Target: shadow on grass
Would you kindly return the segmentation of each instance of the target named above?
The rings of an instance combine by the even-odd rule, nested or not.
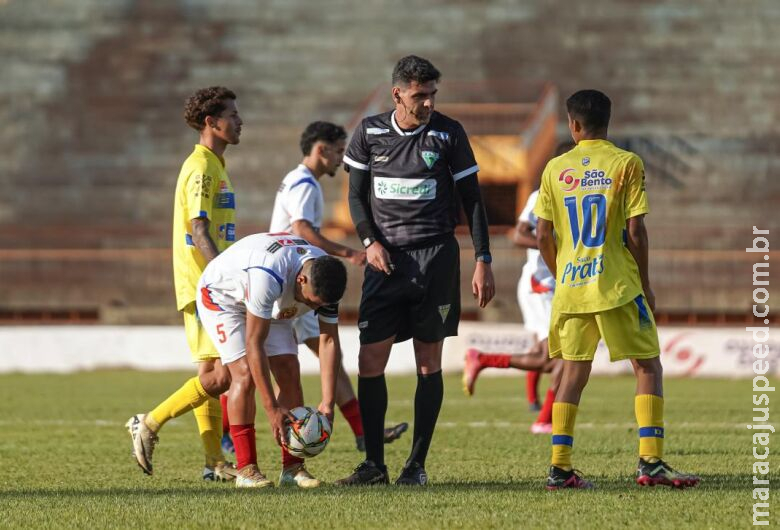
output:
[[[282,495],[297,495],[333,497],[354,496],[373,492],[391,495],[434,495],[441,493],[481,494],[486,492],[500,494],[544,492],[544,479],[519,479],[514,481],[500,482],[451,482],[433,483],[423,489],[405,486],[338,487],[331,485],[325,485],[319,489],[306,491],[281,488],[273,488],[258,490],[237,490],[229,485],[214,488],[192,487],[134,487],[96,489],[67,487],[42,489],[22,488],[15,490],[0,490],[0,499],[35,500],[53,500],[65,498],[156,496],[175,496],[182,495],[216,497],[223,497],[239,495],[265,495],[274,497]],[[697,491],[746,491],[752,488],[752,475],[744,474],[732,475],[714,474],[703,476]],[[608,492],[618,494],[644,491],[630,477],[618,479],[594,476],[588,476],[596,485],[598,492]],[[653,489],[681,493],[671,488],[657,487]]]

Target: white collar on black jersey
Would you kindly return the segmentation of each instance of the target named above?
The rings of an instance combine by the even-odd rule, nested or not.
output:
[[[427,123],[422,124],[416,129],[412,131],[408,132],[403,131],[398,125],[395,119],[396,110],[391,115],[391,123],[394,129],[399,135],[406,136],[410,136],[415,135],[421,132],[427,125]]]

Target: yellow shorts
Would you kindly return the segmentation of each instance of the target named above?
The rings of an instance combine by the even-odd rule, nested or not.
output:
[[[549,354],[551,358],[558,357],[573,361],[592,361],[600,339],[603,338],[610,353],[611,362],[627,359],[647,359],[659,356],[660,352],[657,330],[653,315],[649,309],[643,295],[639,295],[636,299],[624,305],[597,313],[568,314],[560,313],[553,313],[549,336]]]
[[[219,354],[213,344],[202,324],[198,316],[195,301],[185,307],[182,311],[187,341],[191,352],[191,359],[195,363],[219,359]]]

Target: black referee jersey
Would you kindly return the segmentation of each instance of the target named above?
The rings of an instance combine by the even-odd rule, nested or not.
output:
[[[345,166],[371,172],[370,212],[374,228],[381,243],[392,248],[419,247],[453,233],[457,219],[457,208],[454,192],[455,182],[479,170],[466,134],[459,122],[434,111],[429,122],[411,131],[403,131],[396,123],[394,111],[364,118],[354,133],[344,158]]]

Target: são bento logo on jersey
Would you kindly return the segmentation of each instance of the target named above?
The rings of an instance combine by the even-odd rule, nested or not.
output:
[[[565,192],[570,192],[575,191],[578,187],[583,190],[602,190],[609,189],[612,183],[612,179],[606,176],[605,171],[596,169],[586,170],[581,178],[576,178],[576,170],[573,168],[567,168],[561,172],[558,179],[561,190]]]
[[[567,168],[561,172],[558,179],[561,189],[565,192],[569,192],[575,190],[578,186],[581,180],[574,177],[575,168]]]

